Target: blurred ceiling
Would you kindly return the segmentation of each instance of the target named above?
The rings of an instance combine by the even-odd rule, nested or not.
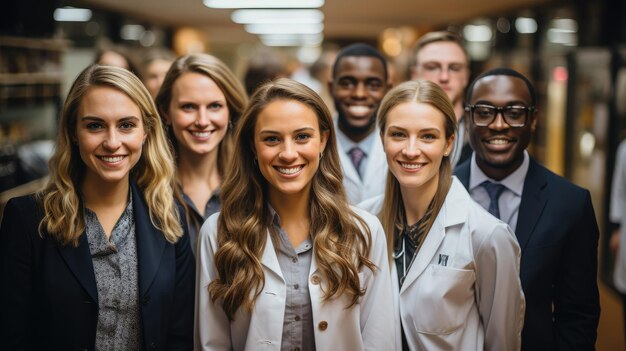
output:
[[[375,39],[385,28],[407,26],[419,28],[426,28],[462,22],[478,17],[505,13],[519,9],[528,8],[552,2],[551,0],[435,0],[326,0],[321,9],[325,15],[324,26],[324,37],[329,38],[364,38]],[[207,33],[209,40],[217,42],[236,42],[256,40],[256,36],[245,32],[242,25],[233,23],[230,18],[231,9],[213,9],[205,7],[200,0],[76,0],[87,8],[91,6],[103,9],[118,11],[155,24],[177,27],[189,26],[200,29]]]

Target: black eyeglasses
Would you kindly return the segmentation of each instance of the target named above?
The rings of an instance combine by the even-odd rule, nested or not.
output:
[[[465,107],[465,111],[470,112],[473,123],[477,126],[485,127],[493,123],[498,113],[502,114],[505,122],[512,127],[524,127],[528,119],[529,112],[534,111],[535,107],[517,106],[494,107],[490,105],[478,104],[476,105],[468,105]]]

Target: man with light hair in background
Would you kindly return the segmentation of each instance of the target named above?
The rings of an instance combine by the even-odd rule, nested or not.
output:
[[[411,57],[410,72],[412,80],[425,79],[436,83],[445,91],[452,102],[458,123],[458,134],[455,140],[455,145],[451,160],[453,168],[471,155],[471,149],[463,125],[464,108],[463,103],[466,87],[469,81],[470,72],[469,67],[469,57],[460,37],[456,34],[448,31],[435,31],[423,35],[416,44]]]

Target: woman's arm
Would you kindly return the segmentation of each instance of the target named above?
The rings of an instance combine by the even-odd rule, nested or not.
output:
[[[30,218],[22,218],[20,207],[15,200],[10,200],[5,207],[2,222],[0,226],[0,338],[2,342],[2,348],[9,350],[22,350],[31,349],[33,340],[31,333],[33,329],[32,323],[35,319],[33,315],[34,306],[32,299],[33,282],[32,277],[33,266],[32,253],[32,241],[33,234],[27,231],[33,226],[27,224],[38,219],[33,212]]]
[[[520,255],[520,249],[514,234],[506,224],[500,222],[493,229],[490,235],[486,236],[476,251],[475,256],[476,263],[478,304],[479,310],[485,331],[485,350],[519,350],[521,346],[521,333],[523,325],[525,306],[525,302],[519,277]]]
[[[185,232],[175,245],[176,259],[176,278],[173,305],[170,307],[172,311],[168,341],[168,350],[191,350],[193,347],[193,327],[194,305],[195,271],[195,264],[186,223],[184,219],[184,213],[181,209],[182,227]]]
[[[196,277],[195,340],[195,350],[209,350],[213,351],[222,350],[232,350],[232,345],[230,331],[230,323],[219,302],[213,303],[209,294],[208,287],[209,283],[218,277],[214,261],[214,256],[217,245],[215,245],[216,239],[218,213],[210,217],[201,228],[199,235],[199,242],[197,256]]]
[[[372,234],[370,258],[377,268],[374,273],[368,270],[364,284],[366,291],[360,301],[361,315],[361,330],[365,350],[393,350],[396,342],[396,316],[388,256],[385,235],[382,227],[378,219],[371,215],[366,217]]]

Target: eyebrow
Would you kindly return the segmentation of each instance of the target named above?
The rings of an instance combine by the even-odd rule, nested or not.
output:
[[[424,128],[419,130],[420,133],[427,132],[442,132],[437,128]],[[388,126],[388,130],[393,128],[405,131],[408,129],[401,127],[393,125]]]
[[[104,121],[104,119],[96,116],[84,116],[79,119],[82,121]],[[117,122],[122,121],[137,120],[137,121],[141,119],[135,116],[126,116],[128,117],[123,117]]]
[[[532,104],[522,100],[513,100],[505,103],[503,106],[523,105],[524,106],[531,106]],[[496,106],[493,102],[489,101],[479,100],[472,105],[478,105],[480,104],[485,105]]]
[[[316,131],[316,129],[312,127],[304,127],[295,130],[291,133],[296,133],[306,131]],[[279,131],[269,130],[263,130],[258,133],[260,134],[280,134],[280,132]]]

